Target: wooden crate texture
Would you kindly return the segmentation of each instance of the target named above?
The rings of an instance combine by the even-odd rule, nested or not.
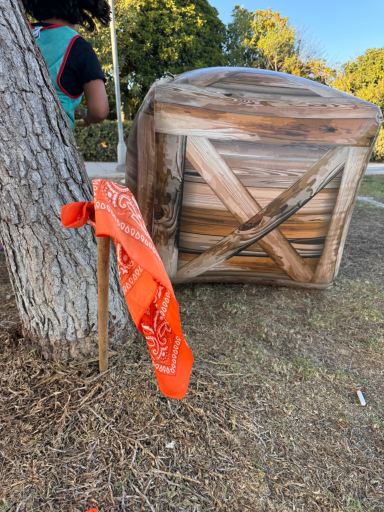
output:
[[[330,286],[337,274],[356,196],[382,122],[381,111],[377,106],[312,81],[283,73],[247,68],[210,68],[193,71],[156,82],[147,95],[136,117],[128,139],[126,184],[135,195],[148,228],[172,282],[250,282],[321,288]]]

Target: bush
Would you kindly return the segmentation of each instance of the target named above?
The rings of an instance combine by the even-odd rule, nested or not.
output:
[[[384,160],[384,128],[382,127],[380,131],[379,136],[376,142],[374,150],[372,156],[371,161],[378,161],[383,162]]]
[[[92,125],[88,127],[76,127],[74,133],[77,144],[77,148],[82,155],[85,161],[108,162],[117,162],[118,128],[117,121],[107,121],[107,120],[98,125]],[[127,121],[123,123],[124,141],[127,142],[127,140],[132,121]]]

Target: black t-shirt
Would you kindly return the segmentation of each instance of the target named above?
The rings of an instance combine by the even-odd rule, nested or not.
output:
[[[105,82],[105,77],[98,60],[97,56],[90,43],[86,41],[82,36],[75,39],[69,53],[64,68],[60,78],[60,83],[65,92],[74,97],[81,95],[83,92],[83,85],[93,80],[101,79]],[[38,22],[32,24],[33,27],[37,26],[48,27],[52,25],[49,23]]]

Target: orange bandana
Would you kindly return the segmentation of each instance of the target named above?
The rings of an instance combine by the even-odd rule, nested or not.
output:
[[[75,228],[83,226],[89,219],[98,237],[111,236],[115,244],[121,285],[124,293],[128,308],[137,327],[146,338],[161,392],[171,398],[183,398],[187,390],[193,359],[192,353],[184,339],[180,323],[179,308],[170,281],[154,245],[149,235],[135,199],[128,189],[109,181],[99,179],[93,181],[94,202],[75,202],[62,207],[61,220],[64,227]]]

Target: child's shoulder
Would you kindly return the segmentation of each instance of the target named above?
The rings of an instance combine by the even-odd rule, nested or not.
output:
[[[56,25],[44,22],[35,22],[30,24],[31,28],[36,39],[38,39],[42,36],[52,36],[48,39],[59,40],[64,39],[70,43],[70,47],[72,54],[89,55],[94,55],[95,53],[91,44],[80,34],[71,28],[65,25]]]
[[[78,36],[77,32],[67,26],[63,25],[58,25],[42,22],[36,22],[30,24],[32,32],[36,40],[40,44],[56,45],[68,44],[74,39]]]

